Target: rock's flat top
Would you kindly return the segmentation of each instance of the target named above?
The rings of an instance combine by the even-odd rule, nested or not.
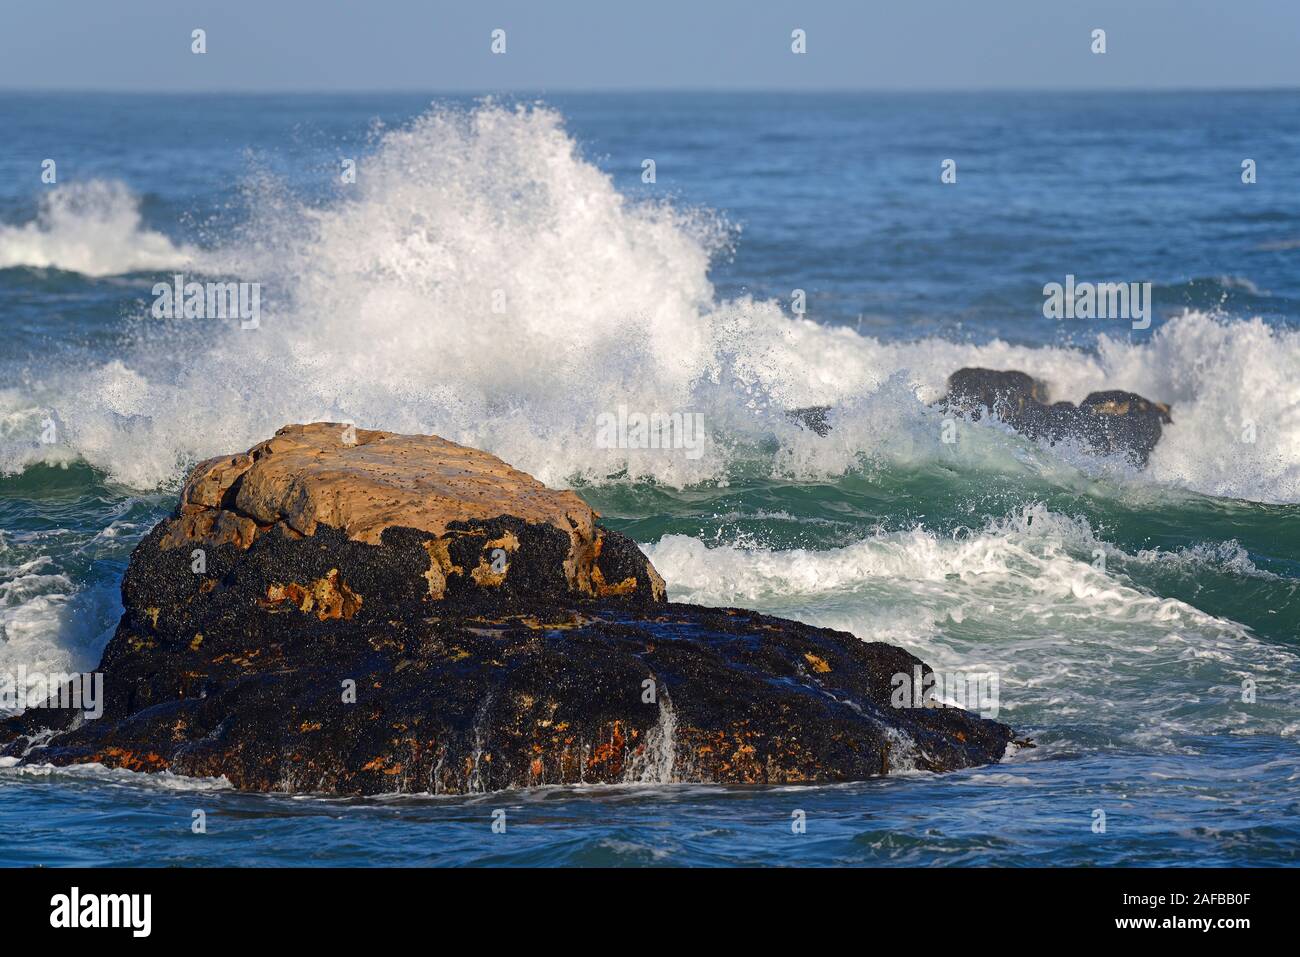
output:
[[[389,576],[364,595],[354,591],[377,557],[358,555],[353,566],[338,565],[332,576],[271,581],[265,600],[292,600],[301,606],[314,591],[313,605],[342,612],[401,593],[411,579],[434,601],[477,590],[525,598],[559,590],[590,598],[623,595],[662,601],[665,584],[633,543],[597,524],[598,514],[572,491],[553,490],[491,454],[430,435],[408,435],[360,429],[337,423],[290,424],[248,451],[207,460],[193,469],[182,491],[177,511],[160,526],[156,548],[190,555],[193,550],[235,549],[235,574],[246,578],[265,550],[256,548],[274,539],[317,541],[323,529],[351,544],[382,547],[387,536],[419,545],[414,557],[396,543],[384,554],[401,557],[406,576]]]
[[[573,492],[552,490],[491,454],[429,435],[406,435],[346,427],[336,423],[291,424],[245,453],[211,459],[195,468],[181,493],[181,522],[171,529],[163,547],[178,547],[190,540],[231,541],[247,546],[260,530],[280,523],[300,535],[313,535],[319,523],[341,529],[351,539],[377,545],[385,528],[408,527],[442,536],[450,523],[510,515],[532,524],[548,524],[589,541],[597,514]]]

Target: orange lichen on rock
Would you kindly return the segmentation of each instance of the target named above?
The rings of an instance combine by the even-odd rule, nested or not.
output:
[[[108,767],[123,768],[134,771],[158,771],[166,769],[169,765],[165,759],[155,752],[138,752],[116,747],[108,747],[91,759]]]
[[[508,572],[510,555],[517,551],[520,546],[518,539],[513,533],[507,532],[501,536],[485,543],[483,547],[483,554],[478,564],[471,573],[472,578],[480,587],[497,587],[505,582]],[[593,569],[593,574],[598,574],[598,570]]]
[[[305,586],[294,583],[283,584],[274,583],[268,586],[266,602],[271,605],[290,602],[305,614],[314,611],[319,620],[340,619],[351,619],[362,605],[363,599],[341,580],[338,569],[331,569],[326,576]]]
[[[612,724],[608,738],[593,748],[586,762],[587,773],[607,775],[606,779],[616,779],[621,772],[626,744],[626,739],[621,721],[615,720]]]
[[[430,558],[430,568],[423,574],[428,584],[428,590],[431,600],[440,600],[445,596],[448,576],[454,573],[459,574],[463,573],[463,569],[453,563],[449,551],[449,541],[444,538],[426,540],[423,545]]]
[[[811,653],[805,653],[803,656],[815,673],[823,674],[831,672],[831,667],[826,660]]]
[[[592,580],[595,592],[598,597],[606,597],[614,595],[627,595],[635,591],[637,587],[637,580],[635,576],[630,576],[615,584],[607,584],[604,579],[599,567],[592,567]]]

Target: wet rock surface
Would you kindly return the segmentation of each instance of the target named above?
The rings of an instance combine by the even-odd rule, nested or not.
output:
[[[964,368],[949,376],[947,394],[941,403],[947,410],[977,419],[984,414],[991,414],[1027,437],[1053,444],[1068,439],[1079,440],[1088,449],[1099,454],[1123,453],[1143,467],[1162,436],[1163,425],[1173,424],[1169,406],[1127,391],[1113,390],[1090,393],[1077,406],[1067,401],[1052,401],[1046,385],[1022,372]]]
[[[600,525],[596,514],[572,492],[554,492],[489,455],[436,439],[358,432],[355,445],[342,425],[292,426],[244,455],[212,460],[194,469],[175,512],[137,546],[123,582],[124,614],[97,670],[104,674],[104,716],[88,721],[81,712],[35,709],[0,723],[0,752],[29,764],[98,762],[113,767],[227,778],[240,789],[365,794],[396,792],[459,793],[548,784],[687,781],[765,783],[845,781],[911,768],[940,771],[997,761],[1011,740],[1010,728],[955,708],[893,707],[895,675],[928,675],[929,669],[903,649],[748,611],[668,603],[662,579],[633,541]],[[504,492],[495,506],[487,487],[500,475]]]

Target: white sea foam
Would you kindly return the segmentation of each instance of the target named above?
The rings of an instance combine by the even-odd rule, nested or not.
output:
[[[46,549],[67,547],[62,533],[18,533],[0,529],[0,684],[4,684],[23,667],[30,673],[57,674],[86,670],[93,667],[121,608],[117,588],[104,585],[88,588],[80,587],[52,558],[38,553]]]
[[[925,632],[932,634],[947,621],[961,622],[991,610],[1025,622],[1102,620],[1121,625],[1158,623],[1161,627],[1218,630],[1245,635],[1240,625],[1212,617],[1178,600],[1145,594],[1082,556],[1098,549],[1123,556],[1121,551],[1096,539],[1086,521],[1056,514],[1040,506],[1028,506],[1018,513],[971,534],[942,535],[924,528],[880,534],[846,547],[819,551],[796,549],[777,552],[761,548],[710,547],[690,536],[668,535],[645,549],[671,584],[673,599],[714,604],[729,602],[752,605],[792,598],[831,597],[872,585],[926,592],[925,608],[932,620]],[[908,635],[867,621],[854,630],[865,637],[898,640]]]
[[[634,755],[627,768],[624,777],[624,783],[665,785],[673,783],[676,764],[676,713],[666,688],[662,690],[659,701],[659,720],[647,732],[643,752],[639,755]]]
[[[61,638],[63,632],[71,629],[69,601],[74,585],[65,574],[54,571],[52,559],[39,558],[13,566],[0,564],[0,684],[5,683],[4,676],[16,673],[21,665],[41,673],[66,673],[71,663],[71,652]],[[0,717],[7,712],[0,707]]]
[[[196,792],[229,790],[233,787],[226,777],[192,777],[176,775],[167,770],[159,772],[138,772],[123,768],[111,768],[99,763],[91,763],[62,766],[46,764],[30,764],[19,767],[13,764],[14,759],[9,759],[7,763],[0,765],[0,772],[15,777],[33,779],[75,779],[91,781],[101,784],[132,786],[168,791]]]
[[[20,225],[0,225],[0,269],[17,267],[50,268],[99,277],[142,271],[181,268],[192,262],[197,252],[193,248],[175,244],[166,236],[143,226],[138,198],[119,182],[97,180],[51,187],[42,197],[36,220]]]

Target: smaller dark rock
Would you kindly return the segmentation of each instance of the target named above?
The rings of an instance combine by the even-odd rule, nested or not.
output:
[[[1051,403],[1047,385],[1017,370],[1001,371],[979,368],[964,368],[950,375],[947,395],[939,402],[946,410],[978,420],[984,412],[992,415],[1027,437],[1055,444],[1069,438],[1080,440],[1092,451],[1099,454],[1124,453],[1140,466],[1146,465],[1150,455],[1162,436],[1162,425],[1172,424],[1169,405],[1152,401],[1134,393],[1117,390],[1090,393],[1078,406],[1066,401]]]
[[[947,402],[949,407],[966,412],[977,420],[982,410],[987,410],[1006,421],[1046,408],[1050,400],[1047,385],[1020,371],[998,371],[980,368],[963,368],[949,376]]]
[[[1054,444],[1069,439],[1081,440],[1090,451],[1099,454],[1124,453],[1142,468],[1162,436],[1162,426],[1172,424],[1169,406],[1127,391],[1113,390],[1091,393],[1077,406],[1067,401],[1052,402],[1048,385],[1018,370],[995,370],[973,367],[960,369],[949,377],[947,394],[938,403],[944,410],[976,421],[988,413],[1032,440]],[[831,431],[830,406],[811,406],[788,410],[785,414],[795,423],[824,437]]]

